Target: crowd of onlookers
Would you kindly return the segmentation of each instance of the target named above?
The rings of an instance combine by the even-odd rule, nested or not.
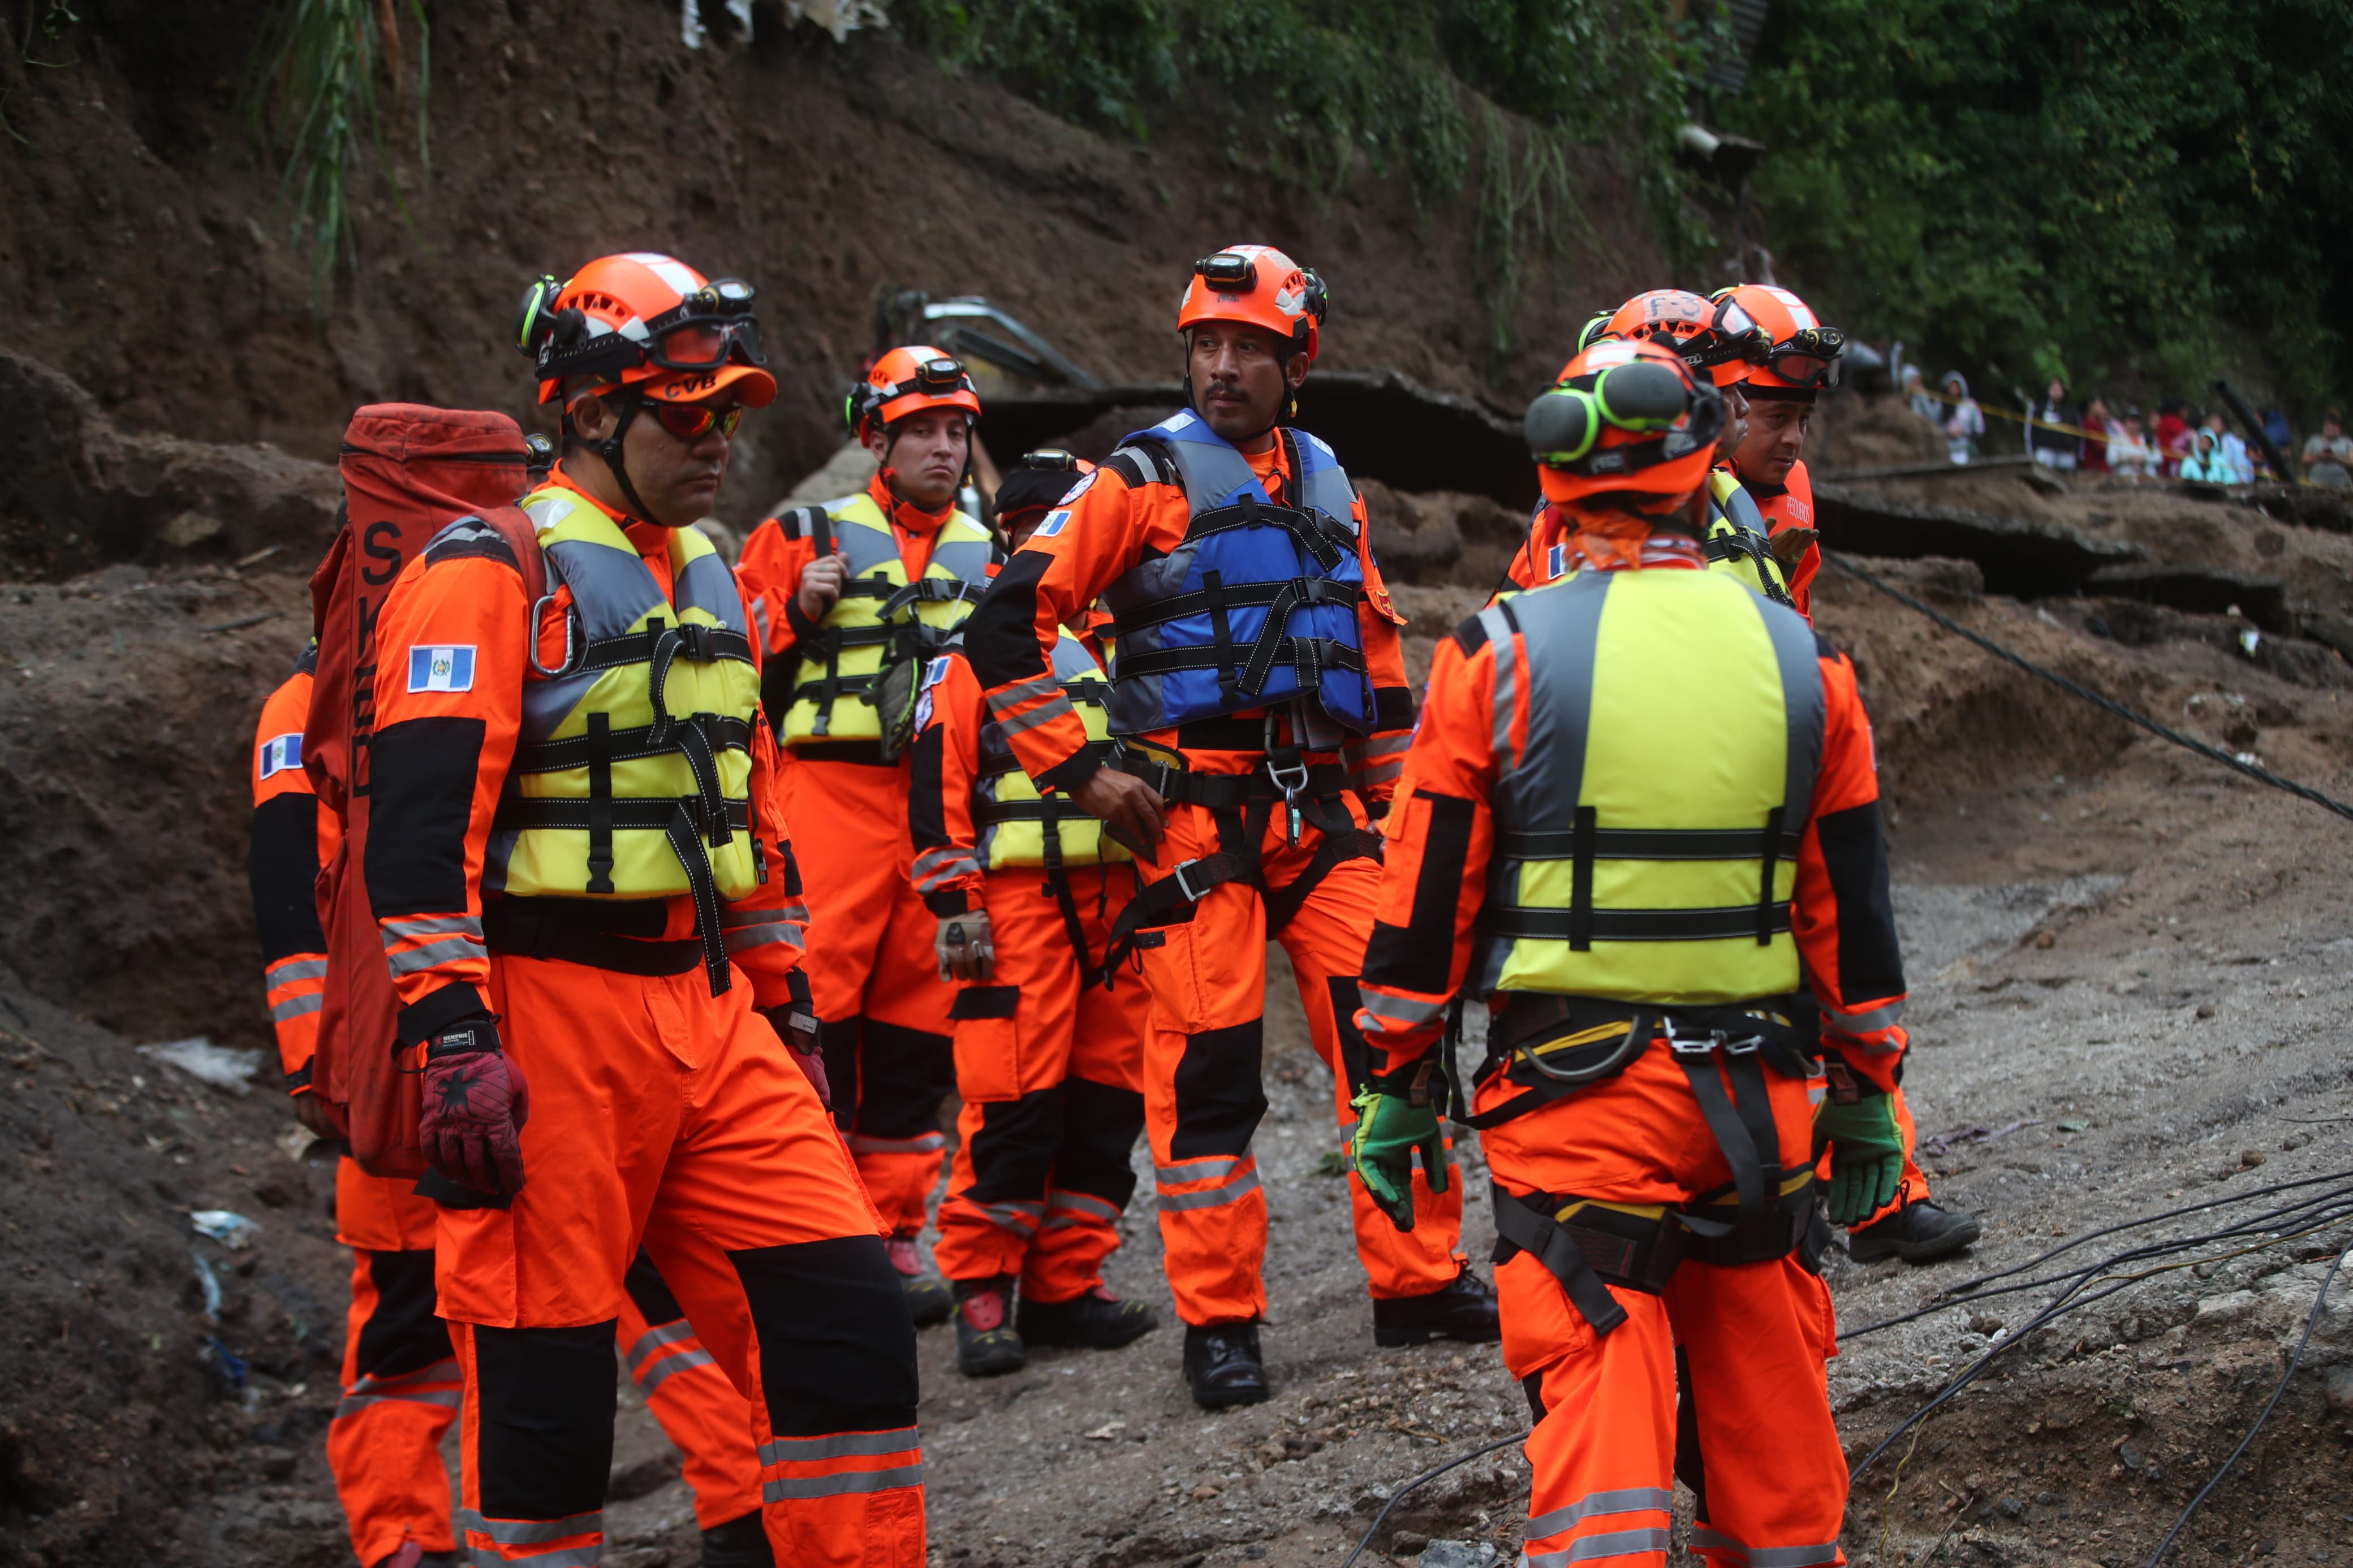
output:
[[[2112,405],[2096,395],[2079,407],[2063,381],[2053,378],[2025,420],[2023,449],[2037,464],[2058,470],[2114,474],[2130,479],[2170,478],[2221,484],[2242,484],[2284,477],[2274,473],[2263,444],[2235,430],[2223,410],[2197,408],[2176,397],[2161,401],[2152,422],[2137,404]],[[1987,416],[1958,371],[1946,374],[1940,394],[1930,390],[1917,365],[1903,371],[1903,390],[1913,410],[1942,432],[1951,461],[1963,465],[1987,455]],[[2332,406],[2297,455],[2286,416],[2275,407],[2263,412],[2263,434],[2277,452],[2300,456],[2303,478],[2311,484],[2353,489],[2353,438],[2346,435],[2340,412]]]

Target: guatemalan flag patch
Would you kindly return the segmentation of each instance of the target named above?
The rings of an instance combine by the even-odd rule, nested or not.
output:
[[[467,646],[413,646],[409,650],[407,690],[411,693],[470,691],[473,683],[476,647]]]
[[[259,750],[259,777],[265,781],[281,772],[301,768],[301,734],[297,732],[279,735],[264,741]]]
[[[1033,534],[1033,538],[1052,538],[1060,535],[1070,521],[1071,514],[1070,509],[1064,508],[1050,511]]]

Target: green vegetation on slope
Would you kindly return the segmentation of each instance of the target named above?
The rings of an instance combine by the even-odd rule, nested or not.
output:
[[[1729,125],[1770,144],[1757,183],[1785,275],[1820,289],[1852,330],[1899,336],[1970,370],[2028,384],[2054,373],[2085,384],[2138,372],[2158,390],[2198,394],[2216,371],[2260,375],[2284,398],[2305,406],[2353,391],[2353,300],[2341,286],[2353,228],[2353,8],[2341,0],[1776,0],[1745,93],[1720,111]]]

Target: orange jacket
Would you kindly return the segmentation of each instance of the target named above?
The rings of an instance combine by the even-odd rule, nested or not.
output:
[[[463,538],[439,538],[405,568],[381,614],[370,764],[371,816],[364,871],[402,1008],[400,1038],[419,1039],[465,1016],[488,1010],[481,994],[490,969],[481,927],[485,848],[517,742],[526,687],[541,679],[526,664],[533,610],[518,564],[497,534],[478,529]],[[799,963],[806,921],[776,789],[777,752],[765,723],[752,726],[751,826],[767,867],[765,883],[722,913],[730,957],[753,984],[755,1005],[771,1007],[789,1000],[788,976]],[[470,647],[471,675],[465,689],[410,691],[406,678],[412,647]],[[634,542],[665,595],[673,594],[665,531],[601,508]],[[563,660],[570,587],[563,585],[537,626],[539,662],[553,668]],[[662,940],[684,940],[696,934],[691,897],[668,899]],[[574,489],[559,465],[549,480]]]
[[[986,870],[976,858],[977,832],[971,812],[972,792],[978,773],[980,733],[987,720],[985,697],[963,654],[950,652],[943,659],[923,699],[919,729],[913,749],[913,773],[909,808],[913,858],[911,880],[934,915],[963,914],[979,906]]]
[[[1810,477],[1802,458],[1793,462],[1784,483],[1778,486],[1743,480],[1767,520],[1771,535],[1777,536],[1791,528],[1818,529]],[[1810,543],[1788,580],[1795,607],[1810,620],[1810,586],[1822,563],[1819,542]]]
[[[308,1090],[322,1004],[327,946],[316,904],[316,879],[341,840],[341,818],[321,808],[301,760],[301,742],[310,710],[316,658],[315,646],[306,651],[297,669],[264,703],[257,729],[252,781],[254,807],[248,868],[258,931],[265,963],[265,986],[283,1068],[293,1092]]]
[[[1146,559],[1171,553],[1187,534],[1191,509],[1178,486],[1135,481],[1124,458],[1099,466],[1085,490],[1068,505],[1069,520],[1050,536],[1042,530],[1014,555],[964,628],[965,646],[994,717],[1019,728],[1010,738],[1016,755],[1039,787],[1071,792],[1102,765],[1085,749],[1084,725],[1047,674],[1061,626],[1088,626],[1090,607],[1119,577]],[[1411,732],[1415,707],[1404,668],[1398,615],[1373,557],[1365,507],[1360,496],[1353,507],[1365,592],[1359,605],[1360,635],[1376,703],[1376,731],[1343,749],[1352,784],[1376,814],[1387,805]],[[1229,749],[1171,729],[1143,737],[1155,744],[1186,751],[1205,772],[1247,772],[1256,765],[1257,748]],[[1272,501],[1281,505],[1289,470],[1282,441],[1246,457]],[[1222,731],[1240,732],[1257,711],[1210,722]]]
[[[816,560],[814,539],[796,533],[788,536],[777,517],[771,517],[755,527],[744,544],[736,573],[767,657],[790,656],[801,640],[819,629],[798,609],[797,595],[803,571]],[[938,531],[955,509],[954,501],[936,513],[924,511],[896,497],[879,473],[870,481],[867,493],[890,521],[907,577],[912,581],[926,569]]]
[[[1471,814],[1466,852],[1429,857],[1421,830],[1432,813],[1406,806],[1389,816],[1379,901],[1361,984],[1366,994],[1396,999],[1393,1016],[1431,1019],[1420,1025],[1388,1024],[1372,1010],[1359,1010],[1356,1022],[1377,1054],[1375,1071],[1395,1071],[1411,1065],[1434,1042],[1443,1023],[1434,1016],[1464,984],[1495,831],[1490,802],[1497,771],[1494,739],[1494,658],[1484,626],[1474,617],[1436,647],[1421,721],[1399,784],[1400,801],[1468,801]],[[1792,925],[1807,985],[1821,1008],[1824,1043],[1883,1089],[1889,1089],[1907,1037],[1895,1021],[1905,998],[1889,892],[1871,731],[1849,660],[1817,638],[1827,709],[1822,752],[1798,860]],[[1395,983],[1408,928],[1428,929],[1430,910],[1452,910],[1453,945],[1447,992],[1434,994]],[[1512,705],[1510,745],[1524,749],[1530,728],[1525,683],[1513,683],[1504,696]],[[1645,570],[1701,569],[1696,551],[1658,552]]]

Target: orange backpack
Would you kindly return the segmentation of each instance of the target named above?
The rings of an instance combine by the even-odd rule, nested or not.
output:
[[[322,805],[343,821],[342,845],[319,875],[317,896],[328,961],[312,1088],[346,1122],[353,1155],[373,1175],[415,1175],[426,1170],[417,1146],[418,1082],[414,1068],[402,1068],[396,1039],[397,1004],[363,874],[368,819],[368,755],[375,658],[374,627],[402,569],[450,521],[474,514],[501,532],[522,564],[533,602],[542,594],[543,560],[531,522],[513,503],[527,490],[533,457],[517,423],[503,414],[384,403],[360,407],[347,428],[339,463],[345,493],[345,521],[311,583],[319,657],[302,759]]]

